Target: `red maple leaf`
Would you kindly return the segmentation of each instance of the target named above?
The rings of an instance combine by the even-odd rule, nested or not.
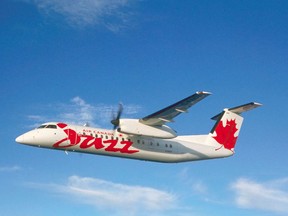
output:
[[[236,127],[236,119],[232,120],[226,120],[226,124],[224,128],[223,121],[220,121],[215,130],[216,134],[213,138],[220,144],[222,144],[226,149],[230,149],[230,150],[234,148],[236,141],[238,137],[237,136],[235,137],[234,135],[238,129]]]

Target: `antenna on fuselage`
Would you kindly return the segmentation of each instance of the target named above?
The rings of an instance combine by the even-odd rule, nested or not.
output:
[[[87,122],[82,126],[86,127],[90,127],[90,124]]]

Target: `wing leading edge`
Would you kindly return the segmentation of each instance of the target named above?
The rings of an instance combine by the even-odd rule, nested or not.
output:
[[[140,120],[141,123],[152,126],[161,126],[168,122],[173,122],[173,119],[177,116],[182,113],[188,112],[189,108],[197,103],[211,94],[212,93],[201,91],[200,91],[186,98],[167,107],[156,112],[141,119]]]

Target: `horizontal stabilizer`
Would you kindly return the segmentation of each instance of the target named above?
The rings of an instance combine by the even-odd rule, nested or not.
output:
[[[249,103],[239,106],[227,109],[224,110],[228,110],[239,115],[244,112],[251,110],[258,107],[262,105],[262,104],[256,102],[253,102]],[[219,114],[211,118],[213,120],[218,120],[219,118],[222,114],[222,113]]]

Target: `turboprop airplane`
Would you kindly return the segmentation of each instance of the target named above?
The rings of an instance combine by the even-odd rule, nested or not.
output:
[[[228,109],[224,109],[221,113],[211,118],[217,122],[207,135],[194,135],[178,136],[175,130],[165,124],[173,121],[175,117],[182,113],[186,113],[189,108],[197,103],[212,93],[200,91],[180,101],[143,118],[139,119],[120,119],[123,109],[122,105],[119,105],[119,109],[117,115],[111,122],[114,126],[114,130],[109,130],[69,124],[60,122],[52,122],[46,123],[35,129],[23,134],[16,138],[16,142],[33,146],[52,149],[76,152],[80,152],[101,155],[121,157],[126,158],[168,163],[192,161],[227,157],[233,155],[235,146],[243,120],[242,113],[257,107],[261,106],[261,104],[254,102]]]

